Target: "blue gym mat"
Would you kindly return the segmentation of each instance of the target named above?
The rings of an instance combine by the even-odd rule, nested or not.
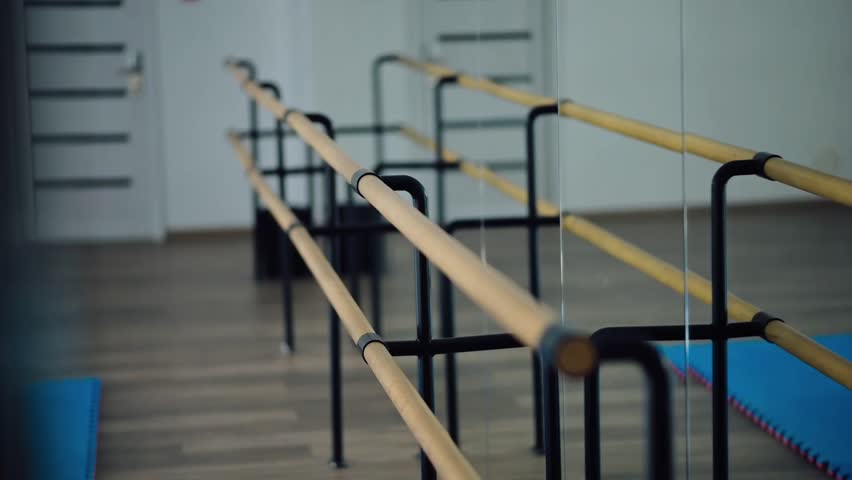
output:
[[[31,385],[27,393],[29,429],[31,436],[31,449],[33,472],[32,478],[39,480],[89,480],[94,479],[101,384],[98,378],[82,378],[39,382]]]
[[[730,404],[769,434],[833,478],[846,480],[852,477],[852,392],[823,375],[776,346],[763,340],[729,342],[728,384]],[[686,370],[683,344],[659,347],[660,351],[679,373],[687,372],[709,387],[712,377],[711,344],[703,343],[690,346],[690,367]],[[852,335],[814,337],[817,342],[848,359],[852,358]]]

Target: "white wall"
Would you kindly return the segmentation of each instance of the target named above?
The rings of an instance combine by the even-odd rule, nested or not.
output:
[[[207,0],[196,2],[160,0],[158,22],[160,42],[162,99],[162,133],[165,170],[167,227],[172,230],[240,227],[250,225],[250,191],[230,145],[224,139],[227,128],[247,128],[247,100],[234,80],[223,67],[223,60],[227,55],[253,58],[258,67],[259,79],[277,81],[284,90],[286,98],[299,106],[311,104],[311,79],[302,72],[310,71],[310,4],[297,0],[254,0],[248,3],[225,0]],[[304,196],[304,187],[294,184],[293,196]],[[270,115],[261,114],[263,125],[272,126]],[[271,142],[267,141],[265,158],[272,160]]]
[[[407,3],[394,0],[257,0],[250,2],[215,0],[188,2],[159,0],[163,98],[163,138],[166,169],[168,229],[179,230],[250,226],[250,191],[224,134],[227,127],[247,128],[247,99],[221,65],[227,55],[250,57],[258,65],[260,79],[277,81],[283,88],[286,102],[294,107],[328,114],[337,125],[371,122],[370,63],[377,55],[393,50],[404,50],[408,39],[406,31]],[[386,120],[391,121],[407,116],[406,81],[399,69],[386,74],[387,96]],[[340,137],[342,146],[364,165],[372,165],[372,136]],[[296,206],[307,201],[305,182],[295,179],[288,183],[288,197]],[[304,146],[294,138],[288,142],[288,162],[299,165],[304,159]],[[267,165],[274,161],[274,142],[262,141],[261,160]],[[407,144],[392,140],[390,153],[400,157],[410,151]],[[272,127],[270,115],[261,113],[262,127]]]
[[[819,2],[766,0],[745,2],[730,0],[684,0],[684,96],[681,102],[681,13],[679,0],[631,1],[562,0],[559,5],[559,94],[588,105],[679,131],[682,117],[685,129],[728,143],[779,154],[796,162],[847,178],[852,177],[852,139],[847,133],[852,125],[852,94],[847,92],[852,75],[852,31],[846,27],[852,15],[852,4],[841,0]],[[613,210],[679,206],[681,202],[681,155],[564,119],[560,124],[563,205],[574,210]],[[729,196],[732,201],[760,202],[813,197],[788,187],[757,179],[738,179]],[[687,198],[694,206],[708,203],[710,179],[718,164],[689,156],[684,164]]]
[[[763,0],[748,2],[705,0],[684,0],[685,71],[681,74],[681,0],[553,0],[557,7],[558,43],[551,56],[558,62],[558,96],[678,131],[681,127],[726,142],[782,154],[789,159],[847,178],[852,177],[852,141],[846,133],[852,125],[852,95],[844,91],[852,79],[852,30],[846,28],[852,5],[844,1]],[[370,63],[377,55],[396,49],[416,54],[427,28],[419,0],[258,0],[248,3],[223,0],[192,2],[159,0],[163,134],[167,192],[166,211],[169,230],[249,226],[250,221],[249,190],[223,134],[228,127],[246,127],[246,99],[221,66],[225,55],[246,56],[255,59],[263,79],[275,79],[283,85],[287,102],[298,108],[320,110],[330,115],[338,125],[370,122]],[[542,148],[541,168],[554,201],[560,188],[564,207],[578,211],[639,209],[680,206],[683,177],[691,204],[706,204],[714,162],[680,155],[569,120],[559,120],[559,178],[555,159]],[[416,75],[399,68],[386,68],[385,120],[409,120],[431,134],[431,120],[421,104],[428,101]],[[766,181],[738,179],[730,194],[733,201],[768,201],[810,197],[793,189]],[[373,164],[371,136],[339,138],[344,148],[365,165]],[[475,210],[482,204],[478,186],[452,181],[453,203]],[[427,154],[398,139],[390,139],[390,158],[428,158]],[[304,201],[304,185],[295,181],[288,187],[296,202]],[[292,140],[288,158],[301,161],[303,148]],[[471,142],[453,133],[448,140],[462,150]],[[266,141],[262,157],[272,161],[272,141]],[[481,16],[479,28],[487,29],[487,15]],[[554,18],[546,15],[542,24],[552,26]],[[262,115],[264,126],[271,126],[270,116]]]
[[[409,13],[408,2],[397,0],[319,0],[312,2],[311,52],[313,67],[309,77],[313,85],[315,110],[328,115],[337,126],[359,124],[372,124],[372,61],[380,55],[408,50],[409,35],[406,27]],[[394,122],[409,117],[411,103],[405,73],[401,68],[383,68],[384,104],[383,113],[385,122]],[[368,168],[375,164],[373,135],[339,135],[337,140],[341,147],[357,161]],[[390,158],[410,157],[411,145],[389,135],[386,139],[386,155]],[[342,179],[337,192],[344,192]],[[317,198],[317,205],[323,205],[322,198]]]

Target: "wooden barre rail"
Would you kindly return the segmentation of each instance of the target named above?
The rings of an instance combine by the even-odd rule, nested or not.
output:
[[[443,479],[476,479],[481,478],[463,455],[383,344],[379,341],[366,344],[363,354],[365,360],[412,433]],[[375,332],[320,248],[305,228],[290,228],[300,224],[297,217],[274,193],[254,166],[251,156],[234,133],[229,133],[228,137],[246,171],[250,183],[266,205],[280,227],[287,232],[292,242],[337,313],[351,338],[356,344],[363,335]]]
[[[311,121],[295,109],[289,109],[250,79],[245,71],[231,61],[226,64],[247,94],[298,133],[302,139],[317,151],[326,163],[349,182],[355,190],[377,210],[465,294],[524,344],[534,349],[547,350],[547,360],[569,375],[584,376],[597,366],[597,355],[595,347],[587,337],[576,336],[558,328],[553,321],[555,313],[494,268],[482,262],[476,255],[414,208],[373,174],[361,175],[366,170],[335,144],[335,142],[314,127]]]
[[[611,256],[640,271],[662,284],[679,293],[684,294],[684,271],[660,259],[579,216],[569,214],[562,217],[562,228],[587,241]],[[852,363],[783,322],[774,321],[767,324],[765,334],[767,339],[847,388],[852,389]],[[511,198],[525,205],[528,198],[526,190],[515,185],[488,168],[465,161],[457,152],[444,147],[442,157],[446,162],[459,164],[459,169],[473,178],[480,179]],[[761,309],[729,293],[728,300],[728,313],[730,318],[739,322],[750,322]],[[710,281],[689,270],[688,274],[688,293],[707,304],[712,304],[712,290]],[[400,130],[401,135],[433,153],[437,147],[432,139],[408,126],[403,126]],[[559,207],[539,198],[537,202],[538,213],[544,216],[559,216]]]
[[[656,145],[675,152],[687,152],[720,163],[753,158],[757,152],[749,149],[723,143],[695,134],[678,132],[568,101],[559,104],[560,116],[571,118],[632,138]],[[847,206],[852,206],[852,181],[800,165],[775,156],[765,163],[765,175],[771,179]],[[552,105],[556,103],[556,99],[504,86],[487,79],[467,75],[439,65],[420,61],[397,53],[396,58],[398,62],[414,70],[435,78],[456,76],[459,86],[490,94],[507,101],[532,108],[543,105]]]

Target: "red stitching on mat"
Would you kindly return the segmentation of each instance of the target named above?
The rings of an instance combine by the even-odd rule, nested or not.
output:
[[[829,471],[829,465],[823,462],[820,462],[807,451],[803,450],[797,445],[793,439],[784,435],[757,416],[756,412],[749,409],[735,398],[729,395],[727,400],[735,409],[746,417],[779,442],[800,456],[816,468],[835,480],[848,480],[848,476],[841,477],[836,469],[835,471]],[[687,370],[690,377],[696,380],[708,389],[712,390],[712,383],[708,380],[699,372],[692,367],[688,367]],[[680,368],[670,361],[666,360],[667,364],[677,376],[685,381],[687,377]]]

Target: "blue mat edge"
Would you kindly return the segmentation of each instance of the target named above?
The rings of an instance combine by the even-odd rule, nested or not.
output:
[[[36,398],[55,398],[56,392],[67,391],[69,385],[77,384],[81,392],[86,392],[88,407],[86,422],[80,425],[85,436],[85,451],[81,451],[79,456],[77,466],[81,470],[76,470],[75,478],[82,478],[86,480],[94,480],[97,466],[98,435],[99,431],[102,382],[98,377],[92,376],[88,377],[75,377],[43,379],[30,384],[28,390],[29,401],[37,402]],[[55,476],[49,471],[32,472],[34,478],[54,480]],[[35,443],[31,446],[33,453],[45,446],[50,449],[53,441],[48,439],[47,443]],[[38,415],[39,410],[30,410],[27,414],[30,422],[39,422],[33,415]],[[32,437],[31,442],[38,442],[37,437]],[[33,457],[30,461],[40,461]],[[82,413],[83,409],[77,411]]]
[[[87,478],[91,480],[95,479],[98,438],[99,417],[102,388],[102,383],[100,379],[96,377],[88,377],[85,379],[91,381],[92,391],[92,395],[89,437],[89,449],[87,461]]]
[[[839,466],[833,471],[829,470],[829,463],[820,463],[817,459],[821,455],[811,456],[810,449],[799,444],[794,438],[780,433],[779,429],[763,420],[764,416],[757,409],[748,407],[734,396],[729,394],[726,402],[764,432],[802,458],[819,471],[836,480],[850,480],[852,476],[852,471],[844,471],[843,466]],[[709,390],[712,389],[712,382],[700,371],[691,365],[687,365],[685,355],[682,359],[683,368],[665,352],[675,350],[676,345],[664,345],[656,344],[657,349],[664,362],[681,378],[692,377],[698,381]],[[701,347],[712,349],[711,344],[702,344]],[[682,343],[676,347],[683,347]]]

